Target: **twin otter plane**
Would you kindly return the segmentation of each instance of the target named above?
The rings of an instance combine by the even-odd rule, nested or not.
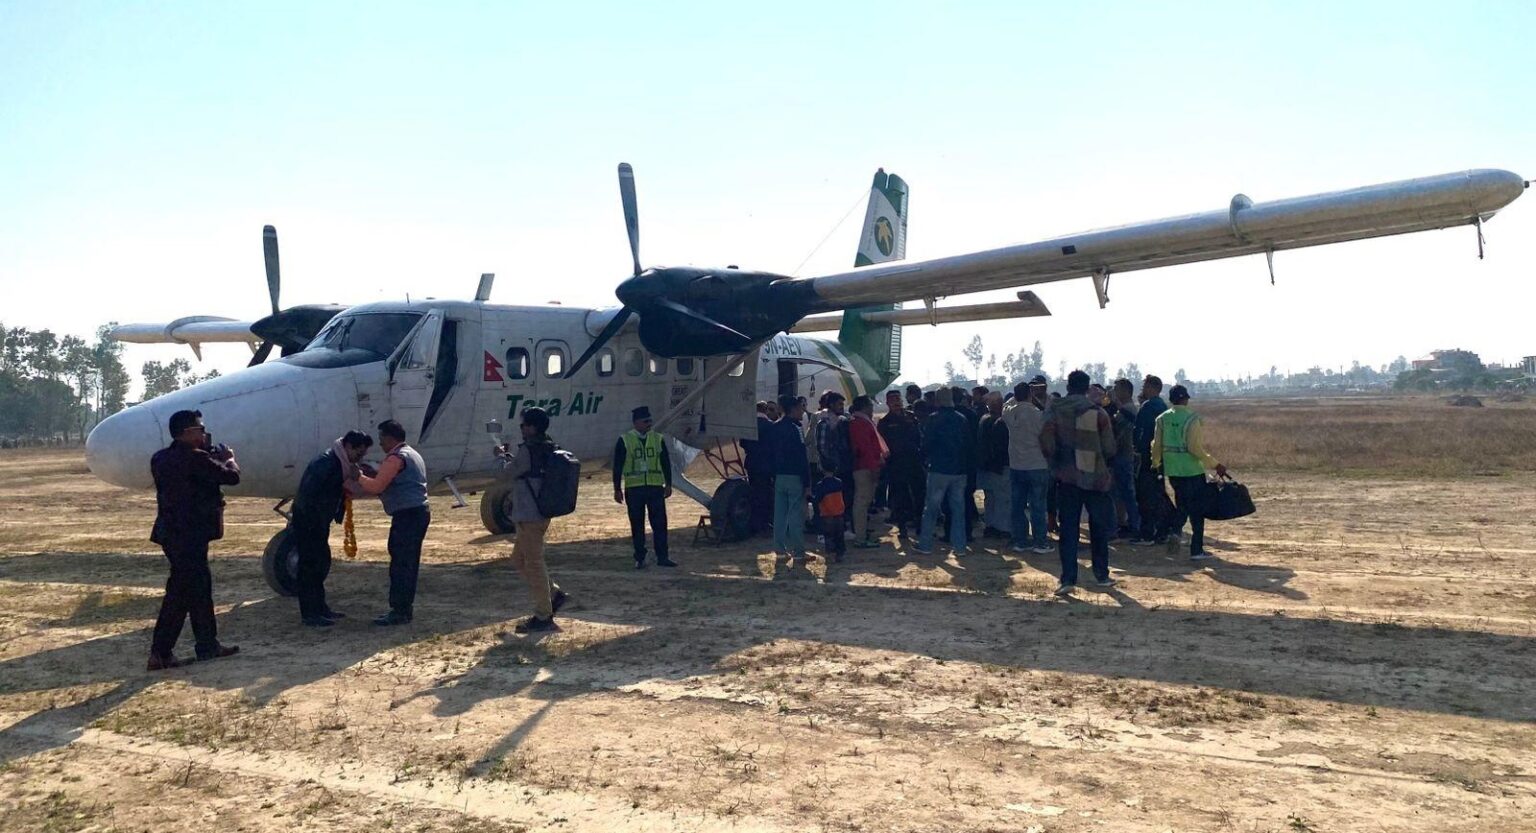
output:
[[[120,325],[111,336],[124,342],[189,344],[196,353],[205,342],[247,342],[255,352],[250,367],[131,407],[102,421],[87,439],[87,462],[95,475],[120,487],[151,488],[149,456],[168,443],[167,420],[175,410],[200,409],[214,435],[238,449],[243,481],[230,494],[274,498],[281,515],[307,461],[347,429],[398,419],[427,461],[437,492],[481,491],[481,518],[492,533],[514,531],[507,517],[508,486],[495,480],[500,467],[485,432],[515,431],[520,410],[537,405],[552,414],[551,435],[595,470],[607,464],[615,437],[628,428],[630,408],[644,403],[660,414],[655,425],[673,438],[674,472],[703,452],[726,478],[711,496],[682,478],[677,487],[710,510],[714,524],[728,539],[745,535],[748,499],[735,442],[756,437],[755,402],[782,394],[877,393],[900,374],[901,326],[1049,315],[1034,293],[1024,289],[1013,302],[937,307],[941,297],[1090,277],[1099,305],[1107,304],[1110,278],[1117,273],[1260,253],[1271,260],[1275,251],[1471,224],[1479,226],[1530,185],[1507,170],[1474,170],[1263,203],[1238,194],[1222,209],[920,262],[904,262],[909,190],[899,176],[876,172],[853,270],[805,279],[747,270],[641,266],[633,171],[619,165],[620,188],[634,271],[615,291],[621,306],[602,309],[489,304],[491,275],[483,276],[474,301],[420,301],[280,308],[277,234],[266,226],[264,246],[272,314],[251,323],[196,315],[167,323]],[[296,556],[285,528],[269,542],[264,560],[269,581],[280,593],[290,590]],[[800,333],[837,330],[835,341]],[[900,309],[901,302],[917,300],[921,308]]]

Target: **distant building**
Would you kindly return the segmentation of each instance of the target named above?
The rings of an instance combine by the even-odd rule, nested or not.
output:
[[[1475,373],[1484,369],[1479,354],[1457,348],[1432,351],[1429,355],[1412,361],[1413,370],[1458,370]]]
[[[1523,358],[1522,363],[1522,375],[1532,378],[1536,378],[1536,356],[1528,356]]]

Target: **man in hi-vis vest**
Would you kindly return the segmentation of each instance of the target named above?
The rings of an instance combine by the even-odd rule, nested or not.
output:
[[[640,406],[632,410],[633,430],[624,433],[616,444],[613,458],[614,500],[627,506],[630,524],[636,569],[644,569],[646,560],[645,531],[645,515],[649,515],[658,566],[667,567],[677,566],[668,556],[668,535],[665,501],[672,494],[672,476],[669,457],[662,434],[651,430],[653,420],[648,406]]]
[[[1203,446],[1200,417],[1189,408],[1190,395],[1185,385],[1175,385],[1170,392],[1171,408],[1157,417],[1151,448],[1151,464],[1155,470],[1160,468],[1174,490],[1176,510],[1165,526],[1170,552],[1176,552],[1186,516],[1191,525],[1190,558],[1199,562],[1213,557],[1203,550],[1204,517],[1192,509],[1204,486],[1206,468],[1213,469],[1219,477],[1227,477],[1227,468],[1206,452]]]

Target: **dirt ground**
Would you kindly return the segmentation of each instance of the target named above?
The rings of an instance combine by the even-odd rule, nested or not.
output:
[[[632,569],[623,514],[600,481],[589,484],[579,513],[552,526],[551,572],[575,597],[559,632],[529,639],[510,632],[529,605],[504,538],[484,534],[475,511],[436,498],[414,624],[391,630],[370,626],[386,596],[385,516],[373,505],[359,511],[360,557],[337,561],[329,582],[333,605],[351,617],[327,632],[301,628],[293,600],[274,597],[261,578],[258,553],[281,523],[264,500],[233,500],[213,567],[222,639],[242,646],[239,657],[151,675],[143,668],[165,564],[146,539],[154,496],[108,487],[88,475],[78,450],[0,453],[0,830],[13,831],[646,831],[678,830],[1061,831],[1536,831],[1536,547],[1530,536],[1536,474],[1421,480],[1386,475],[1348,479],[1307,471],[1252,471],[1258,515],[1211,527],[1209,546],[1220,558],[1202,569],[1162,550],[1115,547],[1116,590],[1054,599],[1056,556],[1018,555],[989,541],[969,557],[919,556],[893,540],[832,567],[776,565],[765,543],[693,546],[697,509],[679,495],[670,504],[676,571]]]

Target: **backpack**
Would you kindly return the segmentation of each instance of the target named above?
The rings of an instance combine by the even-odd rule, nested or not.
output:
[[[556,445],[539,459],[531,460],[531,468],[524,477],[539,513],[544,518],[555,518],[573,513],[576,507],[580,475],[580,461],[570,452]],[[540,489],[534,492],[531,480],[537,478],[543,480]]]

